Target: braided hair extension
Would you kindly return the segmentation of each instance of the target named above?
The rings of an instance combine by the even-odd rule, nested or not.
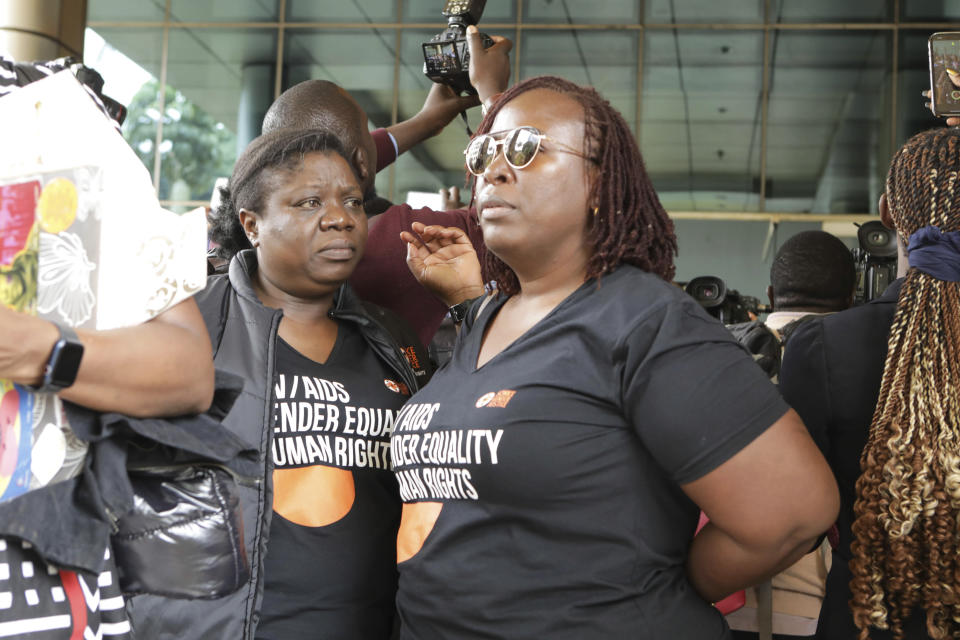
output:
[[[911,267],[902,286],[888,340],[888,348],[879,397],[861,461],[862,474],[858,480],[852,550],[851,610],[862,640],[869,638],[869,626],[891,630],[896,639],[904,638],[903,623],[917,608],[925,610],[927,631],[932,639],[960,637],[960,456],[960,283],[943,281]],[[924,226],[937,226],[944,232],[960,230],[960,189],[957,184],[960,167],[960,130],[943,128],[916,134],[895,154],[888,174],[886,188],[889,209],[900,235],[905,239]]]
[[[588,237],[593,250],[587,265],[586,279],[599,278],[623,263],[631,264],[668,280],[672,280],[675,270],[672,258],[678,253],[673,223],[663,208],[647,174],[642,157],[629,127],[619,112],[593,88],[580,86],[556,76],[539,76],[522,81],[505,91],[484,117],[477,129],[476,135],[488,133],[496,116],[504,106],[520,94],[536,89],[547,89],[573,98],[583,107],[585,120],[584,154],[597,162],[596,178],[591,186],[588,201],[597,208],[597,215],[583,213],[593,219],[588,228]],[[496,280],[499,290],[509,296],[519,292],[519,283],[512,269],[489,250],[483,260],[484,281]]]
[[[237,160],[227,186],[220,188],[221,203],[209,216],[211,239],[219,245],[216,255],[228,259],[241,250],[252,247],[240,223],[239,214],[241,208],[258,212],[262,209],[270,179],[275,171],[286,172],[294,171],[301,165],[304,155],[312,152],[335,153],[343,157],[356,175],[356,171],[347,156],[344,145],[338,136],[328,130],[318,129],[277,129],[261,135],[250,143]]]

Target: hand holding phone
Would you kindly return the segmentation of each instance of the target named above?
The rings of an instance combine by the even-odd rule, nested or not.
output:
[[[931,35],[928,40],[928,52],[930,79],[930,108],[936,116],[960,115],[960,32],[939,32]]]

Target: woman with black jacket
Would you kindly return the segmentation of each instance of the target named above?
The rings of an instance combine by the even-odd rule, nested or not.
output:
[[[414,334],[386,312],[360,301],[345,283],[363,254],[367,229],[361,190],[341,143],[332,133],[314,130],[280,130],[253,140],[238,160],[219,209],[218,225],[238,225],[253,247],[234,256],[227,275],[213,276],[198,300],[211,337],[217,367],[244,376],[244,390],[224,424],[260,449],[263,481],[243,491],[245,541],[251,564],[251,580],[238,593],[213,601],[169,601],[150,596],[133,599],[135,630],[148,638],[389,638],[393,627],[396,578],[394,543],[400,515],[400,500],[390,469],[389,440],[396,414],[411,393],[421,387],[429,376],[427,355]]]

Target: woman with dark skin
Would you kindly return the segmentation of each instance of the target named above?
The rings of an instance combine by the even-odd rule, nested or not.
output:
[[[217,225],[239,225],[252,246],[233,257],[227,275],[213,276],[198,301],[214,346],[214,361],[219,369],[244,376],[244,392],[223,424],[245,440],[259,445],[263,474],[257,487],[246,487],[241,499],[252,578],[235,594],[214,602],[134,599],[138,634],[152,638],[234,638],[280,640],[293,637],[388,639],[394,626],[396,574],[393,545],[401,513],[396,484],[391,474],[388,439],[397,410],[427,378],[425,353],[411,330],[394,329],[389,314],[356,298],[346,282],[364,252],[367,226],[361,188],[338,137],[322,130],[284,130],[270,132],[253,141],[239,158],[218,210]]]
[[[525,80],[507,91],[488,112],[466,152],[468,169],[477,176],[474,193],[487,246],[483,280],[497,282],[498,292],[478,313],[479,302],[468,312],[451,362],[403,408],[395,427],[391,448],[404,506],[398,542],[402,638],[491,637],[728,639],[724,619],[709,603],[773,575],[803,555],[837,515],[837,489],[828,467],[799,419],[724,329],[670,282],[676,245],[672,225],[652,189],[633,137],[621,116],[594,91],[551,76]],[[456,282],[470,254],[459,232],[429,227],[407,235],[410,269],[428,284]],[[711,521],[693,538],[700,508]]]
[[[956,596],[958,513],[956,470],[958,421],[953,407],[959,406],[960,352],[960,203],[955,194],[955,177],[960,169],[960,129],[942,128],[916,133],[893,155],[878,208],[882,223],[898,234],[898,277],[878,298],[864,305],[809,323],[792,336],[783,361],[781,389],[823,447],[840,485],[839,543],[834,554],[816,636],[817,640],[956,638],[960,630]]]

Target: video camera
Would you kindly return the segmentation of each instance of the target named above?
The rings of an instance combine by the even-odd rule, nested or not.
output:
[[[869,221],[858,227],[858,247],[852,249],[856,272],[856,286],[853,305],[858,305],[872,300],[880,296],[889,284],[897,277],[897,247],[896,232],[883,226],[879,221]]]
[[[471,85],[469,77],[469,49],[466,37],[466,30],[468,26],[477,24],[482,14],[486,0],[447,0],[442,11],[447,20],[447,27],[429,41],[422,44],[424,58],[423,73],[435,82],[449,85],[457,94],[477,94],[476,89]],[[495,43],[488,34],[479,33],[484,49],[491,46]]]
[[[762,305],[757,297],[743,295],[732,289],[728,289],[725,283],[721,278],[714,276],[702,276],[691,279],[684,287],[684,291],[693,298],[711,315],[726,325],[752,321],[758,314],[770,311],[769,305]]]

